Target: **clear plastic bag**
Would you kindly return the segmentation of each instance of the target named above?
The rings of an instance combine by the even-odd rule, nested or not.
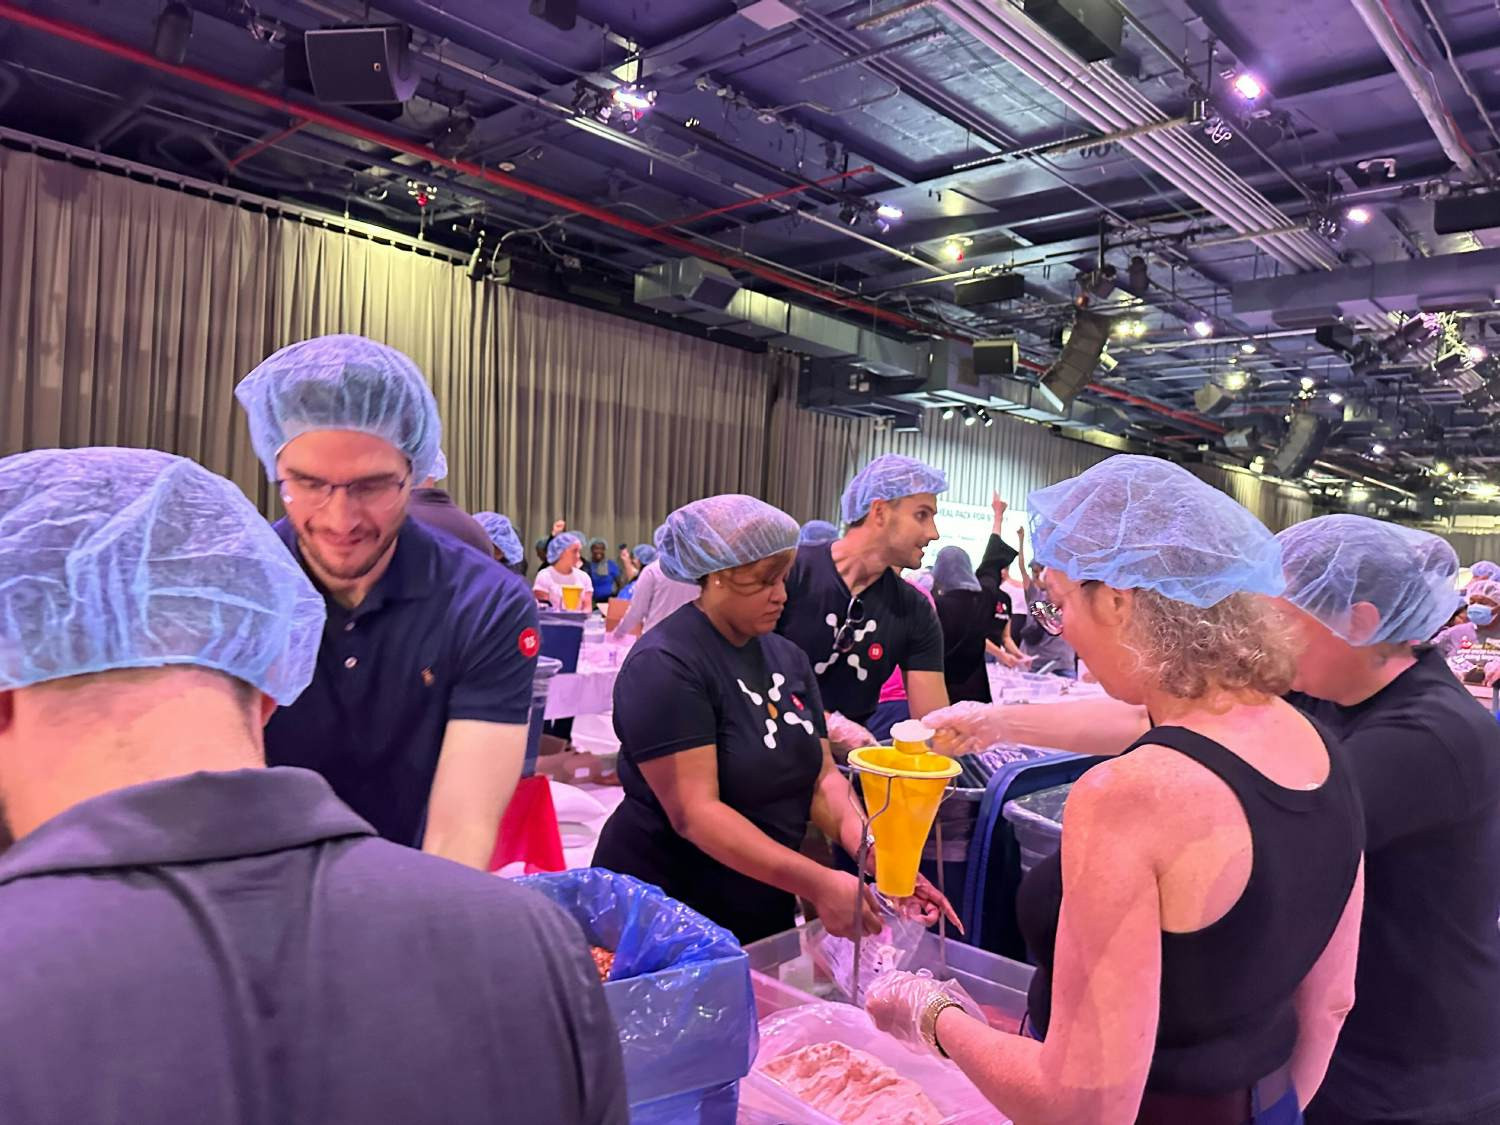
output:
[[[760,1025],[760,1048],[750,1075],[741,1085],[741,1124],[766,1125],[772,1122],[795,1122],[799,1125],[839,1125],[838,1120],[810,1107],[786,1086],[764,1072],[765,1065],[782,1056],[814,1044],[837,1042],[868,1054],[917,1085],[938,1110],[943,1125],[1008,1125],[1008,1119],[990,1103],[954,1064],[931,1053],[916,1054],[890,1036],[878,1030],[863,1009],[840,1003],[817,1003],[768,1016]]]
[[[889,971],[909,968],[927,928],[918,920],[908,919],[883,911],[885,926],[879,934],[869,935],[862,940],[860,954],[860,980],[861,992],[873,980]],[[849,939],[832,936],[818,923],[811,923],[802,930],[802,948],[814,965],[828,977],[846,999],[853,1001],[851,975],[854,960],[854,942]]]
[[[603,869],[595,868],[532,876],[515,880],[555,901],[580,924],[589,943],[616,953],[605,993],[619,1033],[631,1106],[698,1092],[709,1100],[694,1122],[734,1122],[733,1104],[724,1113],[718,1088],[745,1075],[756,1052],[757,1032],[748,958],[733,935],[648,883]]]

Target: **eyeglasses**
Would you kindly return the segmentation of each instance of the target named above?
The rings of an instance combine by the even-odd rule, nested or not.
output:
[[[865,609],[859,596],[851,597],[843,622],[836,629],[833,640],[834,651],[838,653],[846,653],[852,650],[856,642],[854,634],[857,629],[865,620]]]
[[[1032,602],[1029,606],[1031,614],[1044,631],[1050,635],[1057,636],[1063,632],[1063,624],[1062,609],[1052,601],[1043,599]]]
[[[287,505],[313,510],[327,506],[336,492],[343,489],[352,504],[372,512],[387,512],[399,503],[411,477],[374,477],[343,483],[333,483],[310,477],[298,476],[276,481],[283,500]]]

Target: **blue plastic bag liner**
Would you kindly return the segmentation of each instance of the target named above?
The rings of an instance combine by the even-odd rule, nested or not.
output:
[[[650,1103],[695,1091],[723,1103],[713,1091],[748,1074],[759,1043],[747,955],[732,934],[644,881],[598,868],[522,877],[517,882],[547,896],[576,918],[590,944],[614,951],[616,957],[604,991],[619,1031],[630,1103],[646,1115]],[[708,1105],[694,1115],[673,1118],[683,1122],[734,1122],[733,1098],[726,1117]],[[638,1121],[666,1121],[661,1116],[642,1116]]]

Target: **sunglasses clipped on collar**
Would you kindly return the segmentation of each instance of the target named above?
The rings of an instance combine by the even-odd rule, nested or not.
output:
[[[862,602],[858,596],[853,596],[850,601],[843,621],[835,631],[833,641],[834,651],[841,654],[851,652],[856,642],[854,634],[858,627],[865,622],[866,612]]]

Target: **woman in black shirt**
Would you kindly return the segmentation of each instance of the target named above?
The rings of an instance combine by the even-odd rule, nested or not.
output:
[[[669,577],[701,586],[700,598],[676,611],[637,643],[621,669],[614,690],[614,725],[621,744],[620,778],[626,795],[602,832],[594,863],[651,882],[749,942],[788,929],[795,924],[796,895],[810,901],[831,934],[853,933],[857,900],[865,934],[881,926],[869,893],[860,901],[855,876],[822,866],[798,852],[810,821],[854,855],[863,831],[849,782],[833,765],[816,677],[804,652],[774,631],[786,601],[785,579],[794,557],[799,527],[789,516],[753,497],[730,495],[698,501],[674,512],[657,532],[658,564]],[[931,924],[948,903],[921,880],[914,897],[897,906]]]
[[[1008,636],[1009,600],[992,581],[987,588],[976,574],[966,552],[959,546],[949,546],[940,551],[934,564],[932,592],[944,638],[944,672],[950,701],[992,701],[985,658],[990,645],[1003,646]]]
[[[1154,458],[1119,456],[1030,497],[1034,544],[1048,599],[1033,612],[1066,635],[1113,697],[1145,706],[1157,725],[1123,755],[1094,767],[1072,787],[1059,854],[1035,866],[1023,883],[1017,914],[1039,971],[1032,984],[1030,1024],[1017,1035],[992,1029],[933,980],[891,973],[871,985],[866,1006],[879,1026],[947,1054],[1003,1112],[1036,1125],[1083,1122],[1215,1125],[1293,1125],[1320,1083],[1352,995],[1362,884],[1363,823],[1351,773],[1313,725],[1279,697],[1291,685],[1295,650],[1269,599],[1284,586],[1275,538],[1246,511],[1181,468]]]

